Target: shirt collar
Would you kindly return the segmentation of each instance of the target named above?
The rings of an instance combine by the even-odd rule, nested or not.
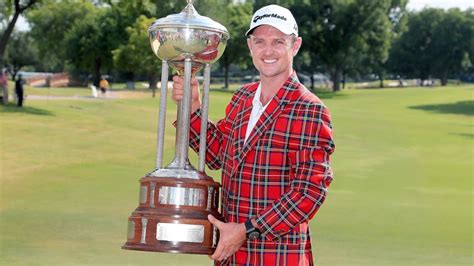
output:
[[[261,83],[259,83],[259,84],[256,91],[254,95],[253,102],[252,100],[253,105],[255,105],[260,104],[261,106],[260,96],[261,94]]]
[[[270,101],[264,106],[262,104],[260,100],[261,93],[262,89],[261,83],[259,83],[259,84],[256,91],[254,95],[253,101],[252,102],[253,106],[257,106],[261,108],[265,108],[269,105]]]

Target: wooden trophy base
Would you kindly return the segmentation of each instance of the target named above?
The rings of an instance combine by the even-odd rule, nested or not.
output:
[[[194,254],[212,254],[217,244],[218,238],[218,230],[208,220],[207,216],[211,214],[218,219],[223,220],[218,211],[218,199],[220,183],[215,182],[208,176],[199,173],[201,179],[147,176],[141,179],[139,206],[128,219],[128,236],[127,241],[122,248],[131,250]]]

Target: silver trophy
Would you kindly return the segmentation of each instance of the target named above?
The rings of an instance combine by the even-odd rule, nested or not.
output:
[[[225,27],[209,18],[199,15],[193,6],[192,1],[188,0],[187,6],[179,14],[175,14],[156,20],[148,29],[152,51],[162,60],[161,93],[158,127],[156,169],[140,179],[139,207],[129,216],[128,238],[123,248],[135,250],[201,254],[212,254],[217,243],[218,231],[206,218],[209,213],[222,220],[218,212],[219,184],[205,173],[205,158],[209,97],[210,74],[211,64],[217,61],[224,51],[229,35]],[[163,168],[163,156],[168,78],[168,64],[177,71],[178,75],[184,76],[184,98],[178,103],[175,151],[175,157],[167,166]],[[198,170],[188,160],[189,131],[191,100],[191,77],[204,67],[203,93],[201,111],[201,125]]]

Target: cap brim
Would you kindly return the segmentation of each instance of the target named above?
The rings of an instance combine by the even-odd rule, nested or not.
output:
[[[287,35],[294,34],[297,36],[299,35],[292,30],[284,27],[280,28],[276,27],[273,25],[269,23],[262,23],[257,25],[256,25],[248,30],[245,35],[248,36],[258,27],[264,25],[272,26],[273,27],[277,29],[283,33]]]
[[[247,31],[245,35],[248,36],[250,35],[248,34],[251,34],[256,27],[252,27],[254,28],[251,28]]]

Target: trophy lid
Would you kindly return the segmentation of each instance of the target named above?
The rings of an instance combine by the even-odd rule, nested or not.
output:
[[[229,38],[229,34],[226,28],[221,24],[213,20],[208,17],[202,16],[197,12],[193,5],[193,0],[187,0],[188,4],[179,14],[175,14],[169,15],[163,18],[157,19],[149,28],[149,32],[164,28],[186,28],[201,29],[213,31],[218,32],[224,34],[226,38]]]

